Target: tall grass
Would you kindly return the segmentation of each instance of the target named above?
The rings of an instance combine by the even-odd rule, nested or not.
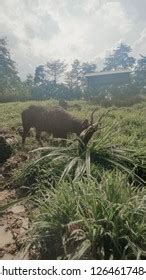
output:
[[[77,259],[138,259],[144,257],[144,214],[145,210],[144,203],[144,191],[137,191],[130,186],[125,175],[117,171],[105,172],[100,183],[93,179],[85,178],[74,182],[61,181],[56,187],[50,190],[46,189],[42,190],[41,198],[34,197],[32,201],[37,208],[32,218],[32,222],[33,226],[30,234],[31,238],[35,237],[33,242],[36,246],[41,243],[42,250],[40,250],[40,258],[44,257],[48,258]]]

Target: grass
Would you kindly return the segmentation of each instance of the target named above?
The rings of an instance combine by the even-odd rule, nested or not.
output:
[[[70,259],[120,259],[141,258],[144,253],[144,191],[137,191],[129,186],[126,176],[119,172],[105,172],[100,183],[95,180],[84,178],[75,182],[62,181],[55,189],[43,189],[40,198],[38,196],[34,197],[32,201],[37,208],[37,212],[32,217],[32,222],[34,225],[32,228],[31,237],[35,236],[33,243],[38,245],[46,240],[44,249],[47,258],[49,258],[49,245],[52,241],[52,246],[51,250],[53,258]],[[56,243],[58,247],[56,252]]]
[[[146,117],[145,102],[128,108],[124,107],[119,109],[112,107],[108,115],[102,119],[102,129],[91,134],[85,146],[84,144],[88,134],[82,135],[81,140],[70,137],[66,147],[59,146],[38,148],[38,145],[33,137],[27,138],[26,145],[23,149],[20,144],[20,136],[15,132],[19,142],[15,149],[16,154],[20,151],[27,152],[31,158],[19,168],[11,179],[15,181],[13,185],[18,185],[20,189],[23,185],[23,195],[28,196],[28,210],[30,206],[29,216],[32,226],[28,234],[28,240],[30,247],[34,247],[39,253],[38,258],[57,259],[144,259],[146,247],[144,232],[145,191],[144,184],[143,179],[146,173],[145,169],[146,159],[146,142],[145,138],[146,132],[146,125],[145,121]],[[35,102],[14,103],[0,104],[0,121],[3,127],[9,128],[14,127],[16,132],[17,127],[21,125],[21,112],[31,104]],[[90,117],[91,113],[95,107],[81,101],[77,101],[82,107],[82,111],[70,110],[72,114],[82,119],[86,117]],[[100,107],[94,116],[94,122],[98,121],[100,115],[108,110]],[[38,102],[44,104],[57,105],[57,101],[52,100],[47,102]]]
[[[115,127],[113,126],[107,129],[107,127],[101,136],[99,133],[98,138],[92,139],[96,131],[91,127],[81,134],[80,138],[73,140],[74,141],[69,140],[67,147],[48,147],[38,148],[30,152],[35,154],[36,160],[33,160],[23,171],[20,175],[15,178],[19,181],[19,185],[23,185],[32,186],[34,191],[34,186],[44,178],[44,185],[46,181],[47,182],[54,185],[55,181],[57,182],[70,176],[74,181],[77,180],[83,176],[89,177],[94,176],[98,180],[100,180],[101,176],[99,173],[103,174],[105,170],[110,170],[115,168],[127,173],[132,180],[136,181],[140,184],[144,184],[143,177],[138,174],[137,170],[139,169],[144,170],[143,160],[146,159],[146,155],[144,149],[138,152],[133,147],[127,148],[117,145],[110,143],[113,133],[115,137]]]

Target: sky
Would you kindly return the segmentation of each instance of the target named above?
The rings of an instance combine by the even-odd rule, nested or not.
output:
[[[74,59],[78,59],[83,62],[95,62],[99,71],[102,67],[105,57],[111,53],[116,46],[122,42],[129,44],[132,48],[132,54],[137,57],[141,54],[146,55],[146,0],[0,0],[0,37],[7,37],[9,49],[12,57],[16,62],[18,70],[22,79],[29,73],[33,74],[37,65],[44,64],[48,61],[56,59],[60,59],[71,65]]]

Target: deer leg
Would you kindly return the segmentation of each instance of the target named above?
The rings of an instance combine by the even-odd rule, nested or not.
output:
[[[26,144],[25,143],[26,138],[28,133],[30,129],[30,127],[25,128],[27,127],[23,128],[22,139],[22,145]]]
[[[43,146],[42,142],[41,141],[41,131],[40,130],[36,130],[36,139],[41,146]]]

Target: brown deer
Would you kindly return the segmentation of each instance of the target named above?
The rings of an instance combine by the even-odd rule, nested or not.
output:
[[[75,133],[78,135],[91,124],[86,118],[84,121],[74,117],[62,108],[58,107],[54,107],[50,108],[44,106],[33,105],[23,111],[22,114],[22,122],[23,128],[22,139],[22,143],[23,145],[31,127],[36,128],[36,138],[39,142],[41,145],[41,141],[40,139],[42,130],[43,131],[48,132],[48,133],[53,135],[54,138],[62,138],[66,139],[69,132],[70,133]]]

